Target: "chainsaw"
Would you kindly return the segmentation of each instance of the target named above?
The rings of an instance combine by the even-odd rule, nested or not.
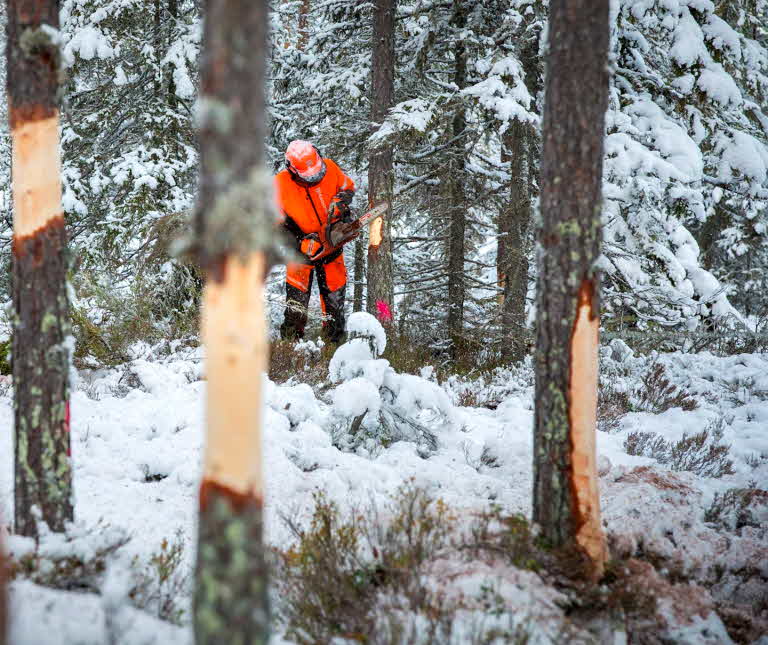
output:
[[[340,221],[330,226],[327,232],[326,237],[331,247],[336,248],[342,246],[358,236],[363,226],[369,223],[375,219],[384,215],[389,207],[389,202],[383,202],[358,218],[350,222],[346,222]]]
[[[328,215],[328,222],[325,234],[327,245],[323,245],[319,235],[315,233],[307,236],[301,242],[301,251],[313,264],[320,263],[323,259],[340,251],[341,247],[357,237],[361,231],[362,227],[385,214],[389,206],[388,202],[384,202],[354,220],[349,222],[339,221],[332,224],[331,220],[335,204],[330,205]]]

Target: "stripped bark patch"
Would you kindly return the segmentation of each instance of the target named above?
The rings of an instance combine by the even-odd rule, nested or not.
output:
[[[29,236],[46,225],[49,220],[62,215],[58,126],[59,122],[58,113],[46,119],[21,123],[12,129],[12,161],[14,169],[23,169],[23,172],[13,172],[14,226],[14,236],[19,237]]]
[[[576,541],[587,553],[596,565],[597,575],[601,575],[607,556],[606,545],[601,525],[596,456],[596,439],[598,379],[599,318],[593,307],[593,286],[591,280],[583,279],[578,296],[577,313],[573,328],[570,345],[570,374],[568,396],[571,451],[571,484],[573,488],[574,506],[576,521]]]
[[[383,237],[383,218],[377,218],[370,224],[369,237],[369,249],[377,249],[381,244]]]
[[[208,380],[206,409],[208,429],[205,459],[205,477],[244,494],[262,491],[261,441],[260,428],[262,411],[261,374],[266,371],[268,350],[261,288],[264,272],[264,255],[255,252],[245,262],[234,256],[229,257],[222,272],[223,281],[207,280],[203,300],[202,335],[207,350],[206,371]]]

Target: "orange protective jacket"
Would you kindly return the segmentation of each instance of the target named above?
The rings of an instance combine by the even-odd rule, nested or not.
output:
[[[300,264],[293,263],[288,265],[286,281],[305,292],[309,287],[313,266],[324,265],[328,286],[332,292],[344,286],[346,282],[346,271],[341,248],[332,250],[326,236],[329,208],[336,195],[343,191],[353,192],[355,188],[354,182],[330,159],[324,158],[327,170],[323,179],[315,186],[305,186],[294,180],[286,168],[275,176],[275,197],[283,226],[298,240],[309,234],[317,234],[328,254],[312,263]]]

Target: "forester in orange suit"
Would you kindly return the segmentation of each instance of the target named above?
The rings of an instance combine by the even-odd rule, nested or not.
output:
[[[321,157],[316,147],[308,141],[297,140],[290,143],[285,154],[285,168],[275,176],[275,195],[283,226],[296,243],[296,250],[307,260],[288,264],[286,279],[286,309],[281,331],[281,338],[303,338],[313,277],[317,279],[324,319],[323,323],[324,337],[337,344],[343,340],[345,329],[344,303],[345,299],[346,273],[342,247],[333,248],[328,241],[329,227],[339,221],[348,221],[351,216],[349,207],[355,191],[354,182],[330,159]]]

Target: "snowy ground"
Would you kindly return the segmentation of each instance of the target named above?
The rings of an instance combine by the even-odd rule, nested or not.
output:
[[[319,398],[308,385],[268,385],[265,439],[267,538],[272,545],[287,546],[291,539],[278,514],[278,509],[304,516],[312,509],[312,492],[320,488],[345,508],[384,501],[403,483],[412,479],[458,511],[484,510],[492,502],[530,516],[532,395],[530,368],[524,368],[487,382],[451,380],[440,389],[427,379],[393,374],[382,362],[355,351],[352,362],[332,364],[354,402],[329,389]],[[186,349],[161,358],[145,347],[128,367],[79,374],[71,402],[76,505],[75,540],[65,546],[56,538],[44,538],[41,550],[50,554],[70,550],[85,554],[112,536],[124,533],[132,538],[113,555],[100,595],[51,590],[20,579],[11,586],[12,644],[107,643],[109,633],[120,633],[119,643],[191,643],[190,628],[173,626],[132,608],[113,612],[127,591],[129,565],[147,561],[180,531],[186,544],[185,567],[193,561],[197,485],[201,461],[204,379],[200,350]],[[670,376],[694,394],[701,407],[689,412],[673,408],[661,414],[634,412],[623,417],[615,433],[598,432],[603,516],[608,531],[619,536],[618,548],[629,553],[648,549],[674,556],[687,573],[702,572],[716,563],[724,569],[722,594],[764,594],[768,570],[768,506],[756,509],[759,525],[728,534],[703,521],[714,495],[735,487],[768,488],[768,355],[725,356],[668,354],[660,357]],[[650,458],[626,455],[622,441],[631,430],[653,431],[672,439],[697,432],[722,417],[725,443],[730,443],[735,473],[711,480],[685,472],[670,473]],[[375,386],[387,382],[397,391],[397,404],[434,430],[438,441],[437,451],[404,440],[376,450],[373,443],[357,447],[357,454],[334,448],[328,431],[364,408],[376,409]],[[669,605],[669,637],[675,642],[730,642],[719,618],[709,611],[710,598],[694,620]],[[0,515],[12,516],[12,408],[7,385],[0,404],[0,502]],[[514,601],[524,612],[537,603],[560,612],[534,573],[516,581]],[[633,364],[646,361],[606,350],[604,359],[614,365],[616,387],[628,387]],[[474,390],[477,401],[495,399],[495,409],[456,407],[460,393]],[[757,571],[749,589],[726,574],[747,567]],[[33,547],[27,540],[9,536],[10,549],[17,558]],[[497,467],[482,465],[480,457],[484,447],[497,461]],[[498,576],[491,569],[479,578]]]

